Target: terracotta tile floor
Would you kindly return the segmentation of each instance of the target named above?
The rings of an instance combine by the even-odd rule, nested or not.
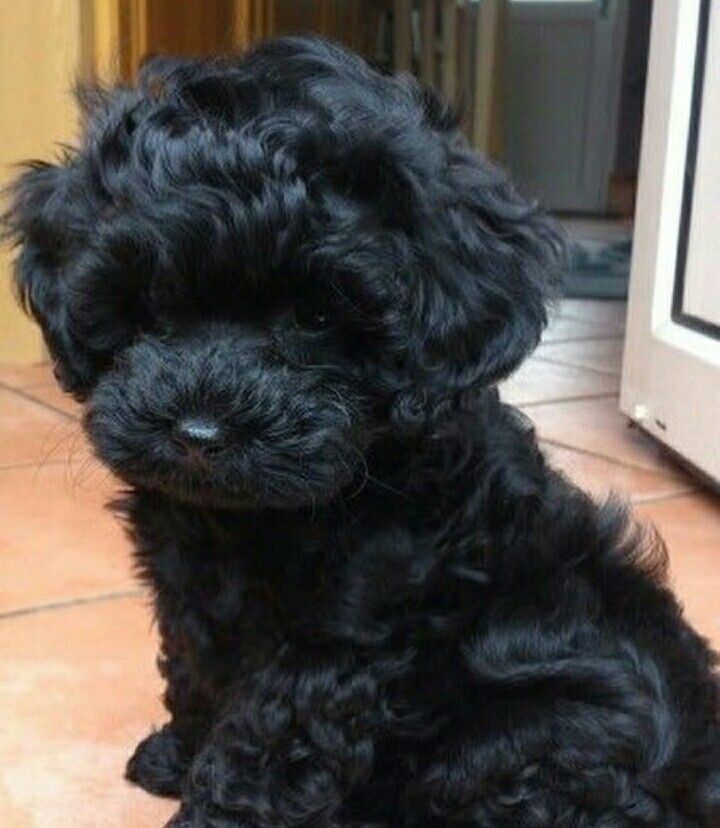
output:
[[[155,633],[144,593],[133,583],[127,539],[104,505],[114,489],[114,482],[90,457],[79,429],[77,407],[58,392],[46,367],[0,367],[0,826],[7,828],[158,828],[174,809],[172,803],[147,796],[123,783],[122,768],[127,755],[152,724],[164,721],[159,699],[161,688],[155,669]],[[562,306],[536,355],[505,386],[502,393],[533,418],[551,462],[600,498],[615,489],[633,500],[638,518],[656,523],[669,544],[673,579],[691,620],[720,647],[720,498],[708,492],[640,431],[630,427],[617,410],[624,313],[623,304],[569,301]]]

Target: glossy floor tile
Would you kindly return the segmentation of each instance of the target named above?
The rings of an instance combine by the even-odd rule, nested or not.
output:
[[[619,390],[619,378],[610,374],[593,371],[568,365],[562,365],[531,358],[524,363],[508,380],[501,384],[500,389],[501,399],[513,405],[521,406],[545,402],[616,394]]]
[[[38,401],[46,406],[79,419],[81,412],[81,406],[67,394],[60,389],[52,373],[51,367],[47,362],[30,366],[11,365],[7,366],[0,366],[0,387],[21,391],[23,397]]]
[[[542,338],[542,342],[554,342],[581,341],[602,338],[622,338],[623,334],[622,326],[604,322],[588,322],[583,320],[560,316],[551,318]]]
[[[145,598],[132,598],[71,607],[2,620],[0,624],[0,709],[2,713],[2,736],[0,740],[0,826],[10,828],[160,828],[173,812],[173,802],[152,797],[123,781],[124,763],[139,740],[154,726],[162,724],[166,717],[158,701],[162,689],[155,668],[156,640]]]
[[[25,389],[47,384],[53,379],[51,365],[46,362],[28,365],[12,364],[4,364],[0,365],[0,384],[8,386],[12,388]]]
[[[636,516],[642,521],[651,523],[655,526],[666,543],[670,559],[670,571],[672,584],[685,608],[688,620],[704,635],[711,639],[716,648],[720,649],[720,498],[716,493],[702,493],[638,505]]]
[[[680,469],[678,465],[661,445],[629,422],[619,410],[617,396],[587,400],[581,400],[541,404],[528,407],[526,412],[535,424],[540,436],[546,440],[562,446],[577,449],[628,465],[651,471],[669,474],[677,473]]]
[[[620,377],[621,373],[624,341],[620,338],[609,338],[572,342],[542,343],[534,354],[534,358],[559,364],[611,374]]]
[[[118,485],[95,460],[5,470],[0,477],[0,514],[13,518],[0,520],[0,614],[19,610],[24,608],[130,589],[136,586],[130,561],[130,545],[119,519],[108,511],[105,504],[117,494]]]
[[[78,422],[56,410],[26,396],[24,391],[19,393],[0,387],[0,468],[21,465],[63,462],[84,448],[84,439]]]
[[[53,380],[23,390],[24,395],[29,398],[78,420],[80,419],[82,411],[81,405],[58,387],[56,382]]]
[[[678,470],[670,474],[653,472],[574,449],[566,448],[551,444],[541,443],[544,453],[550,465],[562,472],[579,486],[601,501],[611,494],[637,503],[652,500],[671,497],[697,490],[701,485],[689,475]]]

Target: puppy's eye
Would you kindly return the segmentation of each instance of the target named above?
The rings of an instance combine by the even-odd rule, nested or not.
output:
[[[321,332],[327,330],[331,324],[330,316],[326,308],[320,306],[306,305],[300,305],[294,309],[293,323],[295,328],[305,331],[316,332]]]

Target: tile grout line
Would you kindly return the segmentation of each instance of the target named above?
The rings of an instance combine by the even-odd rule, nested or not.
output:
[[[621,375],[620,373],[585,365],[581,365],[547,357],[540,354],[536,350],[529,359],[533,359],[554,365],[588,371],[605,376],[611,376],[620,379]],[[548,346],[560,343],[547,343]]]
[[[622,467],[663,477],[668,479],[669,475],[665,472],[632,463],[602,454],[602,453],[583,448],[580,448],[556,439],[538,436],[538,442],[575,452],[606,461]]]
[[[560,339],[541,339],[540,345],[552,345],[573,343],[577,342],[600,341],[619,339],[623,339],[625,335],[622,332],[617,334],[606,334],[586,336],[585,335],[565,337]]]
[[[33,383],[17,385],[14,381],[0,378],[0,384],[7,389],[17,391],[32,391],[50,386],[57,383],[48,375],[44,380],[33,381]]]
[[[612,398],[619,398],[619,392],[603,392],[605,393],[579,395],[555,398],[530,402],[510,403],[505,403],[507,404],[524,411],[524,410],[544,405],[557,404]]]
[[[101,603],[124,598],[139,597],[148,593],[142,588],[138,587],[131,589],[97,594],[78,598],[61,600],[0,612],[0,622],[14,618],[73,607]]]
[[[701,485],[689,486],[687,488],[673,492],[657,495],[640,496],[637,498],[631,498],[633,507],[665,501],[696,494],[702,491]]]
[[[58,414],[69,421],[76,422],[80,422],[80,417],[71,414],[51,404],[37,398],[28,393],[22,389],[14,388],[1,381],[0,382],[0,389],[4,390],[10,393],[15,394],[26,400],[36,404],[43,408],[52,412]]]
[[[10,471],[28,469],[36,469],[40,471],[48,466],[53,466],[68,465],[69,461],[69,458],[59,458],[54,460],[38,461],[29,461],[5,465],[0,464],[0,474],[6,471]],[[83,462],[86,460],[83,457]]]
[[[600,321],[593,319],[584,318],[567,313],[561,310],[556,318],[564,319],[570,321],[588,324],[597,325],[599,326],[608,324],[615,327],[617,323]],[[623,330],[627,325],[622,324]]]

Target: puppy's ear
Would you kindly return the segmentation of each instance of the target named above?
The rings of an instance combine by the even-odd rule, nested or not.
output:
[[[10,206],[3,218],[3,233],[20,248],[15,264],[15,284],[21,304],[40,324],[46,344],[55,363],[57,376],[62,386],[79,398],[84,397],[92,384],[94,373],[88,356],[72,337],[68,317],[68,294],[70,290],[67,269],[74,236],[83,229],[80,217],[73,214],[73,205],[78,200],[72,196],[71,160],[68,155],[66,167],[38,162],[31,163],[9,189]]]
[[[474,394],[508,376],[537,345],[547,321],[546,307],[557,295],[566,260],[564,236],[549,218],[518,196],[501,171],[471,152],[460,139],[449,143],[443,170],[416,195],[417,252],[410,301],[409,322],[411,387],[400,393],[393,412],[398,421],[424,419],[463,400],[471,400]]]

